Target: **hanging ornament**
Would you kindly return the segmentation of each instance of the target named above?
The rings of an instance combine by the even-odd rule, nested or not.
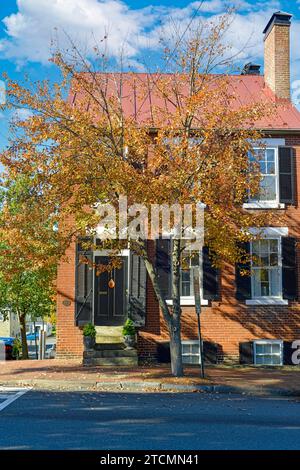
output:
[[[115,283],[113,279],[110,279],[108,283],[109,288],[111,288],[111,289],[115,287]]]

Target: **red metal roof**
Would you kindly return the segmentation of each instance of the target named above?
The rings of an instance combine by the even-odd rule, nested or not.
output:
[[[101,88],[105,87],[106,93],[110,96],[115,96],[121,98],[122,108],[126,116],[130,117],[134,117],[141,123],[151,122],[151,113],[153,108],[164,108],[171,112],[172,105],[162,98],[161,94],[155,93],[155,89],[160,80],[167,81],[171,87],[178,79],[182,81],[183,75],[132,73],[117,74],[107,73],[109,74],[99,73],[96,78],[101,84]],[[256,103],[266,103],[266,107],[270,105],[276,104],[276,111],[271,115],[267,115],[262,119],[255,123],[255,127],[262,130],[283,131],[300,131],[300,113],[293,105],[290,101],[277,99],[274,93],[265,84],[263,76],[251,75],[232,75],[227,77],[230,89],[229,92],[234,98],[232,106],[236,107],[249,105]],[[75,106],[82,101],[84,93],[79,90],[75,92],[71,90],[69,98],[69,102]]]

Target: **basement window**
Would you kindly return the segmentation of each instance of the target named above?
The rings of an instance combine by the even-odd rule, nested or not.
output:
[[[184,364],[200,364],[199,343],[197,340],[189,340],[187,341],[182,341],[182,360]]]
[[[283,342],[279,340],[255,340],[254,343],[254,361],[255,365],[271,365],[275,366],[283,364]]]

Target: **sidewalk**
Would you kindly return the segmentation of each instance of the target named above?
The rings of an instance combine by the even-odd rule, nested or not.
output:
[[[120,368],[116,369],[96,367],[84,367],[79,361],[69,360],[59,360],[53,359],[40,361],[9,361],[0,363],[0,385],[29,386],[39,389],[64,390],[93,390],[118,392],[123,391],[137,392],[144,391],[197,392],[240,393],[271,395],[294,396],[300,397],[300,367],[275,369],[271,368],[237,367],[213,366],[206,368],[206,379],[199,378],[199,368],[189,367],[185,368],[186,377],[178,378],[173,377],[168,366],[141,366],[137,368]]]

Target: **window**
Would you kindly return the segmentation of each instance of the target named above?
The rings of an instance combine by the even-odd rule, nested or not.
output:
[[[252,273],[251,280],[252,298],[276,297],[280,298],[282,296],[281,279],[281,238],[273,238],[271,239],[264,239],[252,242],[251,246],[252,266],[251,265]]]
[[[283,342],[279,340],[255,340],[254,343],[254,361],[255,365],[282,365],[283,361]]]
[[[194,305],[195,303],[194,295],[193,272],[193,268],[199,266],[202,270],[202,258],[199,254],[199,251],[191,251],[187,249],[182,252],[181,276],[180,281],[180,285],[181,305]],[[202,272],[200,289],[201,305],[208,305],[208,300],[203,299],[203,274]]]
[[[255,162],[259,163],[260,167],[261,176],[260,189],[259,193],[255,196],[251,197],[249,202],[278,202],[279,189],[278,186],[278,148],[274,148],[258,149],[256,147],[250,155],[250,162]]]
[[[199,252],[191,252],[187,250],[183,252],[182,258],[181,275],[181,285],[180,283],[181,295],[183,297],[194,297],[193,276],[193,267],[199,266],[200,259]]]
[[[199,343],[196,339],[191,341],[182,341],[182,360],[184,364],[200,364]]]

